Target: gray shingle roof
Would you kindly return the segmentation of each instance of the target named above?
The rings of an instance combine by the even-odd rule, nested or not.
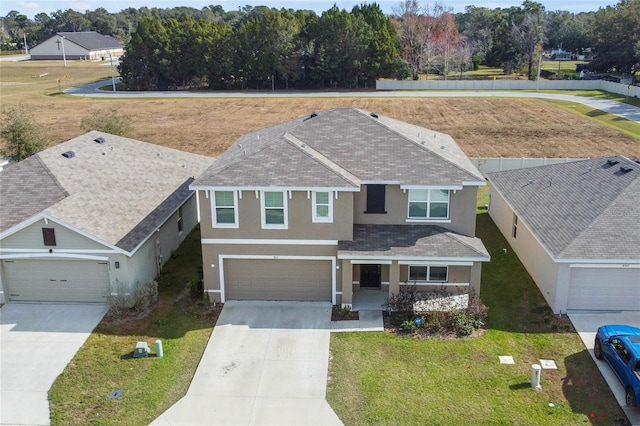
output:
[[[57,34],[74,43],[88,50],[118,49],[123,47],[122,43],[116,39],[110,36],[101,34],[94,31],[89,31],[85,32],[58,32]]]
[[[68,194],[37,155],[11,165],[0,172],[0,233],[16,225],[25,219],[38,213],[64,199]]]
[[[333,187],[332,182],[338,187],[351,187],[360,185],[335,170],[340,169],[362,181],[398,182],[403,185],[447,185],[484,180],[452,138],[446,135],[381,116],[375,118],[363,111],[353,108],[336,108],[317,113],[314,117],[307,116],[244,135],[219,158],[217,162],[195,181],[192,187],[253,186],[259,181],[260,186],[287,186],[293,181],[296,187]],[[304,145],[283,144],[290,139],[287,134]],[[317,156],[301,155],[306,147],[315,152]]]
[[[621,156],[597,158],[561,164],[490,173],[489,180],[513,208],[521,221],[525,223],[548,250],[558,259],[640,259],[640,227],[637,222],[640,215],[640,164]],[[621,171],[621,165],[633,169],[625,173]],[[610,159],[619,163],[608,164]]]
[[[438,226],[430,225],[354,225],[353,241],[338,241],[338,257],[363,256],[448,259],[455,258],[468,258],[476,260],[489,260],[489,254],[480,239],[459,234]]]
[[[39,153],[23,165],[24,161],[8,168],[0,174],[1,186],[11,197],[7,203],[3,196],[2,209],[9,209],[8,216],[22,222],[40,211],[104,242],[129,251],[134,248],[174,212],[177,208],[191,193],[188,189],[189,183],[215,161],[214,159],[126,138],[93,131],[60,144]],[[67,197],[50,198],[55,191],[32,190],[36,195],[27,198],[19,189],[38,187],[41,181],[35,178],[43,174],[40,164],[45,165],[62,190],[66,191]],[[27,202],[32,203],[38,207],[25,212],[20,206]],[[61,155],[67,151],[73,151],[76,156],[67,159]],[[101,135],[106,141],[100,144],[93,141]]]

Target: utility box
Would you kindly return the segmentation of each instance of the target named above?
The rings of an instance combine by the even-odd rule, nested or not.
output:
[[[137,358],[148,357],[150,352],[147,342],[137,342],[136,345],[133,355],[133,358]]]

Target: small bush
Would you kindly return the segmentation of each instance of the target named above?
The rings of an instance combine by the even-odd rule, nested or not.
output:
[[[127,315],[130,309],[130,302],[129,297],[124,295],[119,294],[117,295],[108,297],[108,304],[109,308],[105,316],[109,319],[116,319],[121,318]]]
[[[468,336],[472,334],[477,330],[484,326],[484,322],[482,319],[475,317],[465,310],[459,310],[451,312],[451,326],[453,330],[460,336]]]
[[[403,321],[399,328],[400,331],[406,333],[414,333],[417,327],[414,321],[412,320],[406,320],[404,321]]]
[[[140,285],[141,284],[136,285],[134,292],[134,308],[138,311],[144,311],[154,304],[158,299],[158,284],[156,280]]]

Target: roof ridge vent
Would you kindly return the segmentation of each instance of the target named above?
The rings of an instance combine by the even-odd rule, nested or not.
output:
[[[316,112],[312,112],[308,117],[303,120],[304,121],[306,121],[310,119],[314,118],[318,116],[318,113]]]
[[[105,138],[101,136],[96,138],[95,137],[94,142],[101,144],[103,144],[105,142]]]
[[[71,158],[75,157],[75,155],[74,151],[67,151],[63,153],[62,152],[62,156],[67,158]]]

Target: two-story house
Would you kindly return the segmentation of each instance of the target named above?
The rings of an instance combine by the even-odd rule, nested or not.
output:
[[[486,181],[450,136],[376,114],[352,108],[334,108],[246,134],[234,144],[189,187],[198,192],[201,217],[204,287],[212,301],[241,300],[287,300],[330,301],[334,304],[351,305],[354,291],[377,289],[388,294],[397,293],[401,285],[411,283],[423,286],[470,286],[479,291],[481,264],[491,259],[481,241],[475,236],[477,188]]]

